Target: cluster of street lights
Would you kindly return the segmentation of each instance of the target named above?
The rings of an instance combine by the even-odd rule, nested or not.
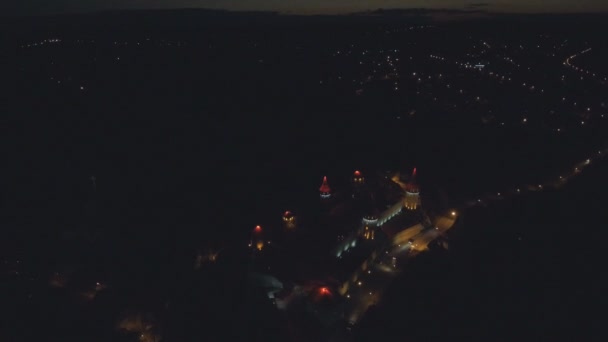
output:
[[[41,41],[21,45],[20,47],[23,48],[29,48],[47,45],[50,44],[55,44],[60,43],[63,41],[59,39],[46,39]]]
[[[588,70],[578,67],[572,64],[572,61],[579,56],[587,53],[591,51],[592,49],[593,48],[588,48],[576,54],[574,54],[568,57],[563,63],[563,65],[569,67],[575,71],[579,72],[580,74],[585,75],[589,77],[597,78],[597,74]],[[600,81],[606,82],[608,79],[607,77],[605,77]],[[582,81],[583,77],[581,77]]]
[[[508,81],[512,81],[512,78],[495,72],[484,72],[482,68],[477,68],[470,63],[456,62],[453,63],[462,68],[478,70],[489,77],[497,79],[501,82]],[[522,82],[521,87],[530,91],[531,92],[536,92],[537,88],[536,86],[527,82]],[[578,55],[574,55],[569,57],[564,63],[564,65],[572,66],[575,70],[579,69],[570,64],[571,59],[575,58]],[[446,58],[432,54],[430,56],[431,59],[446,62]],[[586,107],[585,110],[587,113],[591,113],[591,107]],[[524,118],[521,123],[525,124],[528,122],[528,118]],[[562,129],[557,127],[555,130],[557,133],[561,133]],[[541,89],[537,92],[540,94],[544,94],[544,89]],[[585,125],[585,119],[580,122],[581,127]],[[480,97],[476,97],[475,100],[476,102],[480,102]],[[585,53],[591,51],[591,49],[588,49],[580,53]],[[507,57],[503,57],[504,60],[513,61]],[[460,95],[465,93],[463,89],[460,89]],[[586,74],[591,74],[594,76],[596,75],[589,72],[590,71],[585,71]],[[562,97],[562,102],[566,101],[566,97]],[[565,77],[563,74],[561,80],[564,81]],[[577,102],[574,102],[574,106],[577,107]],[[448,84],[447,86],[448,89],[452,87]],[[504,127],[504,122],[500,124]]]

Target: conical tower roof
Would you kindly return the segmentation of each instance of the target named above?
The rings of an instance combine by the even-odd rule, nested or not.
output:
[[[416,176],[417,170],[418,169],[414,168],[412,174],[412,175],[406,187],[406,191],[411,192],[419,192],[419,187],[417,183]]]
[[[322,193],[330,193],[331,191],[331,189],[328,184],[327,178],[328,177],[324,176],[322,185],[321,186],[319,190]]]

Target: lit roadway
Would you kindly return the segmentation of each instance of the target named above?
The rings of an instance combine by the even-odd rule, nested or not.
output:
[[[408,243],[408,241],[421,232],[423,228],[422,224],[417,224],[404,230],[396,235],[393,239],[393,244],[395,245],[404,244]]]
[[[545,181],[539,184],[525,184],[518,187],[493,194],[484,197],[480,197],[468,201],[459,208],[464,209],[480,205],[485,205],[491,201],[500,200],[519,195],[528,192],[538,192],[553,188],[559,188],[575,177],[580,175],[586,167],[592,165],[594,161],[608,156],[608,148],[596,151],[594,154],[576,164],[570,169],[565,171],[559,176]]]
[[[422,225],[418,224],[406,229],[395,237],[389,247],[379,252],[377,258],[369,262],[367,269],[359,271],[359,276],[355,279],[351,278],[346,296],[347,300],[350,302],[345,315],[349,322],[355,323],[360,319],[370,306],[378,302],[382,294],[392,280],[403,268],[411,257],[428,248],[428,244],[453,226],[455,221],[455,217],[441,217],[437,219],[433,228],[424,230]]]

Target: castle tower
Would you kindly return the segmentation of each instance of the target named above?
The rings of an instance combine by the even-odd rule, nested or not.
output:
[[[363,223],[366,226],[375,227],[377,223],[379,214],[380,213],[377,207],[377,204],[374,195],[371,193],[367,193],[365,197]]]
[[[331,189],[328,184],[326,175],[324,176],[322,185],[321,186],[319,190],[320,192],[320,197],[324,199],[332,197],[331,196]]]
[[[352,197],[355,198],[360,198],[362,194],[364,187],[365,179],[360,171],[356,170],[353,174],[351,181],[353,186],[353,190]]]
[[[249,248],[250,247],[257,251],[261,251],[264,247],[265,245],[263,233],[262,229],[260,225],[257,225],[253,230],[251,236],[251,240],[249,244]]]
[[[291,230],[295,229],[296,226],[295,217],[291,211],[285,211],[282,217],[283,222],[285,227],[287,230]]]
[[[420,192],[419,187],[416,181],[416,168],[414,168],[411,178],[406,185],[405,189],[406,193],[404,203],[405,208],[411,210],[416,210],[420,203],[420,198],[419,194]]]
[[[361,233],[362,237],[367,240],[374,240],[376,231],[378,228],[378,220],[380,213],[373,193],[367,193],[366,200],[364,206],[364,215],[362,220],[363,226]]]
[[[356,170],[353,175],[353,176],[352,180],[355,185],[364,184],[365,180],[363,176],[360,171]]]

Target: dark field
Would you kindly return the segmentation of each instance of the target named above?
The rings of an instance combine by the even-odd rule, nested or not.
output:
[[[327,18],[267,21],[249,18],[225,23],[213,20],[197,27],[191,19],[164,21],[166,27],[154,26],[157,17],[139,13],[130,25],[127,15],[111,14],[117,24],[112,30],[90,18],[71,20],[94,22],[78,32],[47,19],[21,36],[3,36],[1,53],[0,152],[4,158],[0,182],[0,256],[4,259],[1,322],[8,322],[7,341],[37,340],[39,329],[47,340],[134,341],[137,337],[112,333],[118,316],[130,307],[156,312],[167,341],[250,339],[285,340],[286,325],[262,295],[248,292],[240,278],[247,267],[236,258],[203,273],[192,272],[195,255],[200,249],[244,247],[255,224],[278,231],[282,212],[291,209],[304,219],[318,210],[318,189],[325,174],[335,190],[347,189],[348,178],[355,169],[369,175],[391,170],[409,174],[416,166],[428,210],[442,210],[477,196],[552,180],[606,146],[607,104],[605,57],[606,38],[589,38],[597,22],[568,33],[555,23],[522,21],[517,29],[498,20],[492,26],[477,22],[431,25],[427,22],[331,21]],[[395,336],[406,325],[414,340],[459,336],[493,339],[514,327],[513,337],[530,337],[559,326],[550,337],[572,325],[580,331],[583,319],[571,315],[593,299],[580,294],[594,274],[603,212],[606,164],[599,162],[565,188],[466,213],[466,221],[453,233],[449,252],[429,253],[416,262],[354,333],[363,340],[373,340],[372,336]],[[590,47],[595,49],[575,60],[577,66],[597,72],[598,80],[579,80],[579,75],[561,65],[566,57]],[[112,289],[89,302],[74,298],[100,279]],[[48,279],[61,270],[78,280],[66,288],[48,289]],[[485,71],[474,71],[450,62],[487,63]],[[227,321],[238,322],[229,335],[219,327]],[[474,314],[458,317],[461,308],[471,306]],[[488,72],[513,77],[510,83]]]

